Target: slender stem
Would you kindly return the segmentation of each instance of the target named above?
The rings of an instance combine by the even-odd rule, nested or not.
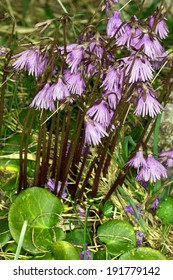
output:
[[[45,160],[43,160],[41,170],[42,168],[41,173],[41,184],[43,187],[46,183],[47,177],[48,172],[49,162],[51,147],[53,131],[55,123],[55,115],[54,115],[51,121],[51,124],[49,134],[48,142],[46,150]]]
[[[119,12],[123,10],[132,0],[130,0],[122,6],[119,10]]]
[[[64,12],[68,14],[68,12],[65,7],[62,3],[61,0],[57,0],[57,1],[62,8]]]
[[[41,138],[42,144],[42,157],[40,170],[39,179],[39,184],[40,186],[44,186],[45,184],[45,179],[44,179],[46,174],[44,173],[47,173],[45,169],[46,153],[46,130],[47,132],[46,127],[46,122],[42,127],[42,140]],[[43,113],[44,115],[43,117],[45,121],[47,113],[47,112],[46,109]]]
[[[23,128],[20,140],[20,144],[19,159],[20,164],[19,169],[19,178],[18,189],[18,193],[22,190],[23,186],[24,167],[23,165],[24,165],[23,153],[24,141],[24,137],[26,133],[27,129],[27,127],[30,117],[31,117],[32,109],[30,109],[27,111],[27,115],[26,115]]]
[[[117,138],[118,134],[117,133],[113,136],[112,141],[110,147],[110,153],[107,154],[107,159],[106,157],[105,163],[103,169],[103,176],[105,177],[107,173],[108,168],[112,157],[109,155],[113,153],[117,142]]]
[[[28,161],[27,158],[28,152],[28,148],[30,137],[30,135],[32,128],[35,117],[35,115],[36,113],[34,109],[34,113],[33,111],[31,119],[27,132],[25,147],[24,157],[23,166],[23,188],[25,189],[27,186],[27,165]]]
[[[108,200],[115,190],[119,185],[122,186],[122,184],[123,184],[126,177],[128,173],[129,172],[125,172],[127,171],[127,167],[124,167],[122,171],[118,176],[116,180],[108,192],[104,198],[102,202],[103,204]]]
[[[91,163],[87,173],[85,177],[84,181],[82,185],[82,189],[81,187],[78,197],[79,200],[82,199],[83,194],[85,189],[87,185],[92,172],[98,159],[96,156]]]
[[[159,75],[160,73],[166,65],[168,62],[168,60],[165,61],[165,62],[159,70],[153,79],[151,83],[152,85],[156,79]]]
[[[61,188],[59,193],[59,197],[61,197],[65,183],[67,179],[67,174],[68,176],[69,169],[72,163],[73,158],[75,150],[79,142],[79,139],[81,135],[81,130],[83,122],[83,116],[81,112],[82,111],[78,111],[78,115],[76,121],[76,125],[73,134],[73,138],[72,138],[69,151],[68,156],[66,159],[66,162],[62,179],[62,183]]]
[[[42,139],[42,123],[43,123],[45,119],[44,118],[44,112],[43,112],[40,123],[38,138],[37,154],[36,155],[35,171],[34,181],[34,185],[37,186],[39,185],[39,181],[40,169],[40,161],[41,155]]]
[[[81,164],[80,170],[77,177],[74,187],[73,194],[74,197],[78,188],[79,183],[84,169],[88,155],[89,149],[89,147],[87,147],[83,157],[82,166]]]
[[[66,118],[65,134],[64,139],[64,140],[62,144],[63,145],[62,148],[62,156],[60,172],[61,174],[61,181],[62,179],[65,168],[66,160],[69,150],[68,152],[69,148],[68,143],[70,127],[72,114],[72,109],[71,107],[68,111],[68,115],[64,117]]]
[[[109,139],[105,139],[107,140],[103,148],[101,155],[99,159],[99,161],[95,174],[93,185],[92,192],[92,196],[93,198],[96,197],[98,189],[101,173],[105,159],[105,158],[110,141],[112,135],[110,135]]]
[[[81,130],[81,135],[83,132],[83,136],[79,140],[79,144],[75,149],[75,150],[72,163],[71,165],[70,174],[71,172],[70,177],[74,183],[70,184],[70,187],[69,185],[68,189],[72,197],[73,198],[74,198],[78,187],[78,182],[76,185],[77,179],[78,178],[80,180],[78,176],[78,174],[81,170],[81,167],[79,172],[79,163],[82,159],[83,155],[84,139],[85,135],[84,136],[84,131]]]
[[[59,129],[60,115],[60,111],[57,115],[56,120],[56,128],[55,137],[55,141],[53,155],[53,161],[51,169],[51,174],[54,179],[55,177],[56,168],[57,164],[58,150],[58,146],[59,140],[58,141],[59,136]]]
[[[66,118],[65,114],[64,113],[63,120],[61,135],[61,141],[59,150],[58,155],[58,157],[55,174],[55,186],[54,193],[57,194],[57,190],[59,181],[61,181],[61,178],[62,174],[60,174],[60,170],[62,162],[63,147],[65,136],[66,119]]]

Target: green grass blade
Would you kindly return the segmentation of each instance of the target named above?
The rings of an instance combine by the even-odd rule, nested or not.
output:
[[[25,234],[26,233],[27,225],[28,222],[25,220],[22,227],[21,233],[20,235],[18,244],[16,252],[14,259],[14,260],[18,260],[20,253],[22,247]]]

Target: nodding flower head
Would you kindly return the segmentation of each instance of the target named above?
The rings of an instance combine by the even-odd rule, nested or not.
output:
[[[150,181],[151,183],[155,182],[154,183],[158,180],[160,180],[163,176],[163,178],[167,178],[167,171],[165,167],[157,160],[156,160],[152,154],[149,154],[146,161],[146,166],[143,166],[138,173],[136,177],[136,180],[139,181],[146,181],[144,182]]]
[[[26,50],[15,55],[11,58],[17,58],[13,64],[13,67],[16,69],[23,70],[21,69],[28,70],[28,73],[36,77],[41,76],[45,70],[46,66],[47,68],[48,61],[48,57],[43,55],[39,50],[35,48],[31,48],[31,49]]]
[[[133,83],[136,82],[141,81],[145,82],[151,80],[153,77],[153,71],[154,71],[151,64],[148,59],[144,56],[140,54],[134,53],[133,53],[128,57],[126,57],[122,59],[125,63],[126,70],[126,74],[129,74],[130,76],[129,83]]]
[[[71,71],[69,70],[65,70],[64,75],[64,79],[66,83],[68,89],[71,94],[76,94],[80,96],[84,91],[86,86],[85,82],[82,76],[81,72],[71,73]]]
[[[107,124],[109,124],[111,119],[111,116],[106,103],[103,99],[102,101],[97,104],[98,103],[93,104],[87,111],[87,115],[89,116],[95,121],[103,125],[104,127]]]
[[[145,33],[138,39],[137,45],[136,43],[135,48],[139,50],[142,47],[143,52],[150,58],[154,60],[156,60],[164,55],[164,50],[158,39],[157,40],[156,36],[150,36],[149,34]]]
[[[107,36],[111,38],[115,36],[115,35],[117,31],[117,35],[123,33],[123,28],[120,28],[119,32],[118,30],[119,28],[123,22],[122,21],[120,16],[120,12],[118,11],[114,11],[113,14],[108,21],[106,30]]]
[[[99,144],[100,142],[101,144],[101,139],[106,136],[108,136],[108,135],[104,127],[99,123],[93,120],[88,116],[86,116],[85,121],[85,144],[89,145],[93,145],[94,146]]]
[[[160,39],[165,39],[168,35],[169,31],[168,29],[164,18],[162,14],[158,15],[157,12],[155,13],[150,17],[149,22],[149,26],[151,29],[151,31],[154,27],[154,30],[152,31],[156,32],[154,33],[160,37]]]
[[[113,68],[109,68],[106,73],[106,75],[101,85],[101,87],[104,87],[106,91],[107,90],[111,92],[115,92],[117,95],[121,95],[122,85],[124,74],[124,70],[119,67],[115,67]]]
[[[68,52],[67,54],[66,61],[69,66],[72,73],[77,73],[79,69],[80,64],[84,56],[85,47],[82,45],[74,44],[72,44],[67,47],[67,52]]]
[[[139,86],[138,89],[137,106],[136,104],[135,113],[136,115],[140,115],[144,118],[147,114],[148,115],[153,118],[159,114],[160,112],[161,114],[161,110],[164,110],[164,108],[159,102],[156,97],[156,93],[153,88],[149,85],[143,84],[143,87]]]
[[[51,111],[55,111],[55,107],[53,98],[52,93],[52,89],[50,84],[48,83],[46,83],[41,90],[37,93],[32,102],[30,105],[30,107],[35,107],[37,109],[44,109],[48,110],[49,109]]]
[[[139,170],[140,167],[146,166],[146,161],[144,157],[143,152],[144,151],[140,150],[138,151],[137,151],[135,155],[126,163],[126,165],[131,166]]]
[[[70,94],[66,83],[65,83],[63,78],[61,77],[59,77],[57,81],[57,83],[52,85],[52,94],[53,100],[63,100],[68,97],[70,96]]]

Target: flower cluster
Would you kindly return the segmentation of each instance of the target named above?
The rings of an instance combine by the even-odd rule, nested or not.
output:
[[[108,136],[108,127],[115,128],[114,125],[110,125],[119,103],[122,98],[130,102],[133,96],[133,102],[135,106],[135,114],[144,117],[148,115],[153,118],[164,109],[158,100],[158,95],[151,84],[154,74],[156,62],[162,63],[166,56],[165,52],[160,41],[168,36],[168,30],[163,16],[160,12],[156,12],[147,19],[139,19],[134,15],[129,22],[122,21],[120,12],[115,9],[117,0],[106,1],[106,5],[107,17],[113,6],[114,10],[109,18],[107,23],[106,34],[101,35],[97,32],[91,32],[81,36],[78,42],[54,48],[54,54],[55,58],[62,59],[65,63],[60,72],[55,62],[51,75],[53,80],[46,81],[31,103],[31,107],[53,111],[56,110],[55,102],[63,102],[67,99],[72,103],[81,98],[87,109],[84,119],[85,135],[85,145],[98,145],[104,137]],[[44,72],[49,66],[49,56],[47,52],[35,47],[32,47],[13,56],[14,61],[13,65],[15,69],[26,70],[37,78],[41,77]],[[119,58],[113,50],[117,48],[122,50],[129,51],[130,55]],[[128,98],[123,86],[129,83],[129,88],[133,88]],[[110,49],[108,48],[110,38],[114,43],[114,47]],[[94,89],[92,89],[91,76],[95,84]],[[97,96],[95,99],[93,95]]]

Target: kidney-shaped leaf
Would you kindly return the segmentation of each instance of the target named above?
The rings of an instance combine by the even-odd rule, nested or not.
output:
[[[61,202],[57,197],[47,190],[42,188],[37,187],[33,187],[25,190],[18,195],[11,206],[9,212],[9,217],[8,219],[10,232],[15,241],[18,242],[24,221],[27,221],[27,228],[24,239],[23,244],[23,248],[33,253],[37,253],[41,251],[49,249],[52,244],[55,240],[53,240],[55,235],[53,229],[56,224],[63,209],[63,206]]]
[[[79,254],[78,253],[72,244],[66,241],[58,241],[54,243],[53,243],[52,247],[52,251],[54,256],[56,260],[80,260]]]
[[[156,213],[157,213],[157,216],[161,219],[163,224],[172,225],[173,227],[173,198],[171,197],[169,197],[167,198],[163,201],[159,203],[159,207]]]
[[[138,248],[132,249],[132,250],[123,254],[119,259],[122,260],[166,260],[166,257],[160,252],[154,249],[147,247],[140,247]]]
[[[101,241],[107,245],[108,253],[115,256],[119,255],[134,248],[136,244],[136,237],[135,232],[132,225],[126,221],[117,220],[114,220],[106,222],[99,227],[97,233],[100,240]]]

